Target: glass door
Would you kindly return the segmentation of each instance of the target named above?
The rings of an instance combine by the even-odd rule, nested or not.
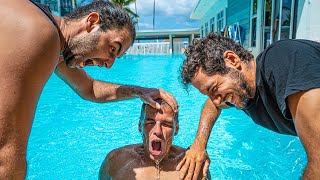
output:
[[[277,26],[280,27],[276,30],[280,33],[276,34],[279,36],[274,39],[277,40],[288,39],[292,39],[293,26],[294,8],[294,0],[282,0],[280,4],[280,8],[281,7],[279,11],[280,11],[279,16],[277,16],[279,22],[278,22]],[[280,17],[282,18],[279,18]]]
[[[262,39],[263,37],[262,43],[263,41],[263,46],[262,46],[264,49],[272,43],[271,29],[273,29],[273,24],[272,22],[273,16],[272,12],[273,8],[272,9],[274,0],[264,0],[263,4],[264,6],[264,10],[263,15],[264,15],[262,19],[263,19],[263,24],[264,24],[262,33],[263,33]]]
[[[264,15],[263,20],[264,18],[263,37],[263,48],[265,48],[270,45],[270,44],[279,40],[286,39],[292,39],[293,37],[293,20],[294,14],[295,0],[264,0]]]

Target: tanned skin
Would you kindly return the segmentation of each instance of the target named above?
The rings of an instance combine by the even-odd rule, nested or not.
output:
[[[157,175],[159,175],[159,179],[179,179],[180,173],[176,169],[177,164],[181,161],[185,154],[186,149],[173,145],[173,137],[178,134],[179,124],[174,112],[172,110],[168,105],[162,103],[162,108],[160,111],[153,108],[149,105],[145,106],[145,115],[140,115],[145,118],[139,121],[139,131],[141,132],[143,139],[143,143],[139,144],[125,146],[114,150],[109,153],[108,154],[101,166],[99,175],[99,179],[104,180],[111,180],[109,179],[118,180],[125,179],[140,180],[157,179]],[[196,179],[206,179],[206,176],[201,175]],[[158,142],[159,149],[155,148],[154,142]],[[159,170],[156,164],[157,160],[159,163]],[[209,180],[211,175],[207,175]]]
[[[303,175],[303,179],[320,179],[320,122],[320,88],[316,88],[296,93],[288,96],[288,101],[287,103],[294,121],[295,128],[300,139],[306,151],[308,158],[308,162]],[[220,113],[219,108],[224,108],[224,106],[227,94],[233,86],[227,83],[232,81],[224,76],[209,76],[202,73],[200,68],[191,83],[202,93],[209,96],[209,100],[205,104],[201,115],[199,129],[195,140],[188,153],[187,150],[185,159],[196,164],[201,164],[206,160],[205,151],[206,145],[211,132],[211,129],[218,118]],[[254,93],[256,87],[255,80],[256,60],[254,59],[247,64],[242,62],[238,56],[233,51],[225,51],[224,56],[225,62],[227,66],[243,73],[249,84],[251,89],[251,92]],[[213,93],[207,91],[206,82],[214,82],[218,81],[217,90]],[[239,98],[233,96],[234,102],[239,110],[241,108]],[[182,173],[190,172],[188,173],[193,175],[194,168],[185,168]],[[186,179],[195,179],[191,176]],[[250,97],[253,98],[254,94],[251,93]],[[195,171],[195,175],[199,171]]]
[[[152,100],[158,97],[164,99],[177,112],[177,104],[173,96],[163,90],[145,88],[134,86],[123,86],[94,80],[86,72],[81,69],[74,69],[68,68],[61,58],[60,53],[68,44],[73,38],[81,36],[85,39],[90,33],[98,31],[100,22],[99,14],[92,12],[80,20],[66,25],[64,20],[57,17],[55,19],[59,27],[58,29],[44,13],[36,6],[28,0],[0,0],[0,15],[2,18],[0,25],[1,32],[0,39],[0,122],[0,179],[24,179],[26,174],[26,149],[28,140],[34,117],[36,106],[40,95],[43,88],[50,76],[54,71],[74,90],[83,98],[89,100],[96,102],[106,102],[139,97],[140,99],[156,108],[160,108],[160,105]],[[88,59],[92,58],[99,59],[100,64],[110,69],[116,58],[122,55],[130,46],[133,40],[130,35],[129,29],[119,29],[109,30],[100,34],[97,43],[92,51],[83,53],[83,57]],[[76,59],[71,65],[75,67],[79,66],[81,59]],[[123,49],[118,48],[120,43]]]

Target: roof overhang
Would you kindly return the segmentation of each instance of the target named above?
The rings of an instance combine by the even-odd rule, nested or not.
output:
[[[157,36],[168,35],[166,36],[173,35],[185,35],[198,34],[200,33],[200,29],[198,28],[191,28],[187,29],[177,29],[159,30],[141,30],[137,31],[137,37],[146,36]]]
[[[203,18],[206,14],[215,4],[219,2],[220,5],[222,1],[227,2],[227,0],[199,0],[197,4],[194,8],[190,16],[191,19],[195,19],[199,20]]]

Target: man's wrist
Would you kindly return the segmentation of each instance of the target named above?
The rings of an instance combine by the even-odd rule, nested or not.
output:
[[[206,143],[204,142],[198,141],[196,138],[193,143],[190,147],[190,148],[195,149],[201,149],[205,150],[206,148]]]
[[[139,97],[143,94],[142,93],[141,91],[142,87],[136,86],[130,86],[130,87],[132,94],[133,97]]]

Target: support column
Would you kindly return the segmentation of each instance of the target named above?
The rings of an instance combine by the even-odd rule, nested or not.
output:
[[[169,53],[172,54],[173,52],[173,39],[171,33],[169,36],[170,45],[169,43]]]
[[[191,34],[189,40],[189,44],[191,44],[194,38],[194,34]]]

